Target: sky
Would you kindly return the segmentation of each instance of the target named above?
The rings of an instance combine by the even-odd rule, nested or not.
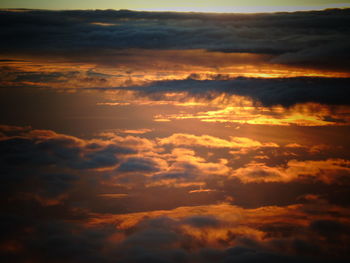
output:
[[[80,262],[122,263],[175,262],[201,263],[232,262],[341,263],[349,261],[350,241],[350,103],[348,98],[350,83],[350,9],[314,10],[302,12],[246,14],[242,13],[203,13],[136,11],[145,9],[174,10],[169,7],[134,1],[112,5],[99,1],[101,6],[85,1],[75,7],[72,1],[45,1],[49,6],[31,6],[11,1],[15,8],[38,8],[42,10],[0,10],[0,256],[3,262],[75,263]],[[221,3],[200,1],[210,11],[220,10]],[[190,2],[175,1],[179,8],[187,9]],[[329,1],[310,2],[316,9]],[[295,6],[308,6],[308,1],[295,1]],[[245,1],[255,10],[259,8],[253,2]]]
[[[61,10],[72,9],[124,9],[137,10],[160,11],[178,11],[211,12],[246,12],[250,13],[261,12],[287,11],[308,10],[349,7],[350,1],[342,0],[337,1],[331,0],[268,0],[264,1],[252,0],[241,1],[237,0],[218,0],[214,1],[210,0],[186,0],[170,1],[150,0],[146,1],[140,0],[102,0],[98,1],[90,0],[80,1],[60,0],[56,1],[36,0],[4,0],[0,2],[0,8],[18,8],[41,9],[57,9]]]

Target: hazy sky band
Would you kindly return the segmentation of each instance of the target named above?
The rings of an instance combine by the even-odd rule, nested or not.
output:
[[[0,8],[18,8],[41,9],[58,9],[62,10],[73,9],[119,9],[165,11],[186,11],[209,12],[245,12],[249,13],[262,12],[289,11],[310,10],[318,10],[328,8],[339,8],[350,7],[350,2],[342,0],[338,1],[324,0],[298,0],[290,1],[284,0],[280,1],[272,0],[265,1],[249,0],[244,2],[235,0],[234,1],[226,0],[212,1],[208,0],[200,1],[192,0],[188,1],[184,0],[174,1],[164,1],[154,0],[148,1],[136,0],[128,1],[120,0],[114,1],[110,0],[94,1],[89,0],[85,1],[74,1],[64,0],[56,1],[34,0],[24,1],[26,0],[6,0],[0,2]]]

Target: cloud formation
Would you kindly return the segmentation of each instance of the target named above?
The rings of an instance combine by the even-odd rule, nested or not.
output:
[[[40,50],[41,54],[51,52],[62,55],[66,53],[85,52],[82,50],[95,50],[105,52],[112,49],[127,49],[131,48],[152,49],[202,49],[226,52],[238,52],[270,54],[274,56],[272,62],[276,63],[326,68],[349,69],[346,57],[348,53],[348,29],[343,26],[349,23],[348,9],[340,10],[314,11],[306,12],[246,15],[238,14],[216,14],[153,12],[137,12],[125,10],[65,11],[28,10],[24,12],[1,11],[1,36],[2,40],[1,49],[5,52],[36,53]]]
[[[307,78],[303,77],[297,78],[249,78],[239,77],[241,78],[210,80],[199,80],[190,78],[185,80],[168,81],[156,82],[146,86],[138,87],[130,87],[131,90],[135,90],[145,95],[155,96],[170,93],[185,93],[186,95],[210,100],[218,97],[223,94],[222,100],[228,100],[230,95],[243,96],[249,97],[265,106],[281,105],[286,106],[291,106],[300,103],[313,102],[325,104],[342,105],[348,105],[348,101],[344,99],[349,83],[349,79],[345,78]]]
[[[317,153],[309,151],[305,146],[294,144],[278,145],[271,142],[261,142],[250,138],[234,137],[227,139],[206,135],[177,134],[152,139],[127,135],[121,136],[111,133],[102,133],[100,137],[87,139],[62,134],[49,130],[35,130],[30,127],[8,126],[2,125],[0,129],[1,195],[3,236],[0,240],[0,253],[7,262],[35,260],[41,262],[50,261],[54,254],[56,262],[114,262],[146,261],[175,262],[224,262],[234,260],[248,262],[258,259],[294,262],[327,260],[331,258],[337,262],[347,259],[349,235],[348,209],[339,200],[340,196],[348,194],[349,161],[344,159],[309,160],[299,161],[290,158],[312,158],[319,158]],[[268,161],[275,151],[289,151],[295,155],[286,155],[285,165],[272,166],[249,161],[257,154],[265,154]],[[285,206],[275,206],[277,197],[284,202]],[[249,208],[252,202],[256,205],[254,197],[260,200],[256,208]],[[230,151],[237,151],[231,155],[238,158],[228,158]],[[267,200],[266,193],[270,193],[271,201]],[[326,199],[320,197],[327,191]]]
[[[310,180],[321,181],[327,184],[336,183],[341,184],[345,183],[345,184],[349,183],[350,175],[350,164],[348,160],[338,159],[326,159],[328,160],[306,161],[289,160],[286,167],[271,167],[267,166],[263,163],[259,163],[253,162],[248,164],[244,167],[238,169],[234,171],[234,176],[235,176],[245,183],[254,182],[289,182],[295,180]]]
[[[0,125],[0,257],[5,262],[99,262],[103,263],[122,262],[342,262],[349,262],[350,226],[349,200],[350,170],[349,141],[350,107],[348,99],[349,75],[349,9],[287,13],[261,14],[221,14],[119,11],[107,10],[48,11],[44,10],[0,10],[0,89],[1,123],[24,126]]]
[[[207,135],[198,136],[189,134],[174,134],[169,137],[160,139],[159,138],[159,143],[162,145],[172,144],[178,146],[201,146],[215,148],[246,148],[253,147],[251,148],[260,147],[278,147],[278,145],[274,143],[270,142],[266,143],[262,143],[248,138],[242,137],[231,137],[230,140],[226,140]]]

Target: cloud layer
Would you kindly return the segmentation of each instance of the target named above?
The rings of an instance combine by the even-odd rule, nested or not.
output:
[[[49,130],[36,130],[29,127],[3,126],[1,128],[0,145],[2,212],[2,235],[0,251],[6,262],[24,262],[29,260],[57,262],[141,262],[155,261],[164,262],[223,262],[232,261],[253,262],[257,259],[266,261],[311,262],[326,262],[331,258],[337,262],[343,262],[347,257],[349,234],[347,198],[350,174],[349,161],[344,159],[321,159],[325,151],[331,151],[324,147],[310,148],[297,144],[280,145],[242,137],[220,138],[207,135],[176,134],[166,137],[151,139],[131,135],[120,136],[110,131],[103,133],[97,138],[85,139],[57,133]],[[285,156],[280,165],[276,165],[276,156],[281,156]],[[275,206],[279,202],[285,206]]]
[[[93,50],[104,55],[108,50],[137,48],[146,49],[195,49],[218,50],[224,52],[241,52],[273,55],[271,62],[320,68],[349,69],[347,56],[349,44],[348,29],[345,25],[349,23],[348,9],[343,10],[335,10],[307,12],[247,15],[235,14],[207,14],[152,12],[137,12],[124,10],[116,11],[110,10],[82,11],[46,11],[30,10],[23,12],[1,11],[1,48],[4,53],[15,53],[49,54],[69,57],[70,53],[82,52],[80,56],[86,56],[86,50]]]
[[[221,14],[121,11],[107,10],[49,11],[43,10],[0,10],[0,232],[0,256],[3,262],[102,262],[224,262],[349,262],[350,236],[349,206],[350,166],[349,146],[350,108],[348,97],[349,79],[349,9],[287,13],[261,14]]]

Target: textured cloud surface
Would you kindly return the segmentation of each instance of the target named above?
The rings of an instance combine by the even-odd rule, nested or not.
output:
[[[338,198],[348,194],[350,171],[349,159],[325,159],[300,161],[296,158],[323,158],[298,145],[281,146],[271,142],[263,142],[241,137],[232,137],[228,140],[206,135],[175,134],[163,138],[149,139],[127,135],[123,137],[111,133],[99,138],[83,139],[46,130],[34,130],[29,127],[1,126],[1,178],[4,233],[1,248],[4,258],[9,261],[24,261],[29,260],[52,261],[52,255],[56,255],[54,262],[96,261],[111,262],[116,259],[127,262],[146,262],[156,260],[225,262],[232,259],[252,262],[257,259],[298,261],[321,260],[334,257],[342,261],[347,254],[349,237],[349,211]],[[260,162],[274,157],[275,148],[290,155],[283,164],[275,165]],[[299,190],[286,193],[287,206],[276,206],[276,200],[292,182]],[[224,151],[243,158],[253,152],[252,157],[246,159],[245,165],[220,157]],[[269,188],[270,200],[263,198]],[[258,152],[263,158],[256,159]],[[259,208],[249,209],[252,205]]]
[[[349,9],[320,11],[260,14],[230,14],[147,12],[104,10],[50,11],[42,10],[0,10],[0,222],[0,262],[38,263],[115,262],[224,262],[348,262],[350,246],[350,163],[349,44]]]
[[[1,46],[3,52],[11,51],[30,52],[72,52],[76,49],[98,50],[139,48],[152,49],[197,49],[218,50],[226,52],[241,52],[271,54],[276,55],[273,60],[278,63],[287,64],[298,64],[317,67],[325,66],[348,69],[347,59],[342,59],[349,53],[348,30],[346,26],[349,22],[348,10],[333,10],[321,12],[306,12],[286,14],[261,14],[257,15],[223,14],[197,14],[163,13],[121,11],[105,10],[107,11],[39,11],[14,12],[2,11],[0,22],[2,26],[1,35],[3,40]]]

